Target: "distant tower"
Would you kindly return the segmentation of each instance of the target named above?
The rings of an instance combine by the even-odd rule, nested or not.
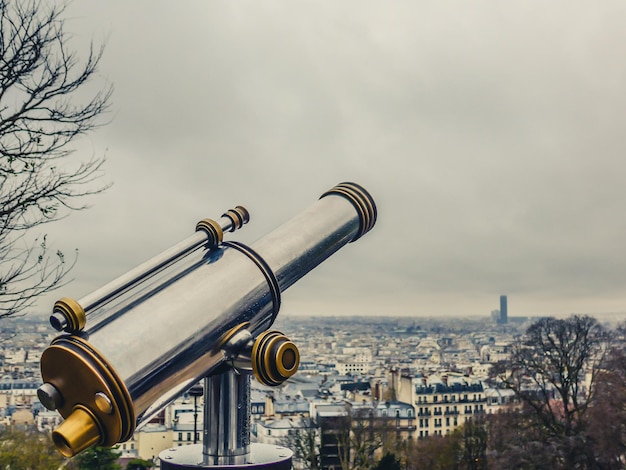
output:
[[[500,323],[505,325],[508,321],[507,302],[507,296],[505,295],[501,295],[500,298]]]

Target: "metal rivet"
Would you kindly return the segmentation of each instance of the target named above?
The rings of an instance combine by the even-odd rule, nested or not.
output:
[[[95,394],[95,403],[97,408],[102,412],[110,415],[113,411],[113,405],[111,401],[107,395],[103,392],[99,392]]]

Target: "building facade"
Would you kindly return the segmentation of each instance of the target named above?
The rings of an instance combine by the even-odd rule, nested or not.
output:
[[[408,399],[416,408],[416,423],[415,436],[419,439],[431,436],[443,436],[448,435],[456,428],[475,416],[485,414],[487,405],[487,401],[484,387],[481,381],[460,375],[447,374],[428,378],[417,378],[405,377],[404,380],[411,382],[411,387],[401,387],[404,392],[402,400]]]

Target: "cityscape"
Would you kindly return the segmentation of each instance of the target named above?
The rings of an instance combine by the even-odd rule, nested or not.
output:
[[[373,419],[391,420],[397,436],[403,440],[420,440],[435,436],[447,436],[472,418],[515,406],[516,400],[512,390],[490,386],[488,380],[491,366],[508,358],[511,346],[536,318],[510,315],[507,296],[499,297],[499,307],[483,317],[465,318],[359,317],[322,317],[312,318],[279,316],[273,327],[285,334],[296,344],[300,352],[300,365],[297,373],[279,387],[264,386],[252,379],[250,406],[252,442],[288,446],[293,433],[311,426],[312,421],[322,428],[325,421],[366,410]],[[46,410],[37,400],[37,390],[41,383],[39,361],[42,352],[56,335],[44,317],[25,316],[5,320],[0,324],[3,341],[0,356],[2,375],[0,382],[0,413],[3,427],[34,427],[43,432],[50,432],[62,422],[59,413]],[[121,462],[139,458],[159,464],[158,454],[167,449],[202,442],[202,397],[188,392],[178,398],[118,448],[122,453]],[[323,459],[323,468],[341,468],[336,449]],[[309,468],[295,456],[293,468]],[[613,319],[613,327],[620,320],[619,316]]]
[[[173,470],[196,468],[263,470],[626,470],[626,252],[620,249],[626,234],[622,203],[625,197],[623,54],[626,8],[622,2],[287,2],[79,2],[0,0],[0,468],[16,470]],[[306,276],[307,280],[285,298],[282,293]]]

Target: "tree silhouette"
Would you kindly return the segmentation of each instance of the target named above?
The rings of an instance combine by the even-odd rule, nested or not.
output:
[[[592,317],[575,315],[565,319],[542,318],[529,327],[524,338],[514,345],[510,360],[501,363],[494,367],[492,374],[506,387],[512,390],[523,406],[524,418],[520,424],[531,430],[530,435],[534,436],[531,442],[540,442],[555,455],[557,468],[593,468],[593,451],[586,433],[588,408],[594,404],[598,382],[598,375],[602,368],[610,342],[610,334]]]
[[[589,431],[589,439],[594,449],[595,459],[606,470],[623,469],[626,461],[626,352],[623,347],[618,347],[612,349],[607,356],[606,364],[600,371],[598,375],[596,394],[593,405],[589,407],[587,419]]]
[[[401,464],[394,454],[386,453],[376,464],[373,468],[373,470],[401,470]]]
[[[121,454],[116,448],[102,447],[96,446],[88,449],[77,455],[73,460],[78,466],[78,470],[121,470],[122,467],[117,462]]]
[[[129,461],[128,460],[127,466],[126,464],[125,470],[148,470],[154,467],[154,463],[150,461],[142,459],[133,459]]]
[[[93,184],[100,175],[104,159],[92,157],[84,162],[72,162],[74,139],[92,130],[100,124],[100,118],[109,106],[112,88],[108,86],[84,100],[87,85],[97,71],[103,49],[90,44],[86,59],[81,61],[68,45],[69,39],[64,30],[64,6],[56,2],[0,0],[0,318],[20,312],[32,305],[37,296],[59,287],[75,262],[75,257],[68,261],[60,250],[52,254],[45,235],[34,236],[33,229],[61,218],[71,211],[85,208],[76,201],[84,196],[102,191],[106,186]]]
[[[5,429],[0,434],[0,468],[23,469],[54,470],[58,469],[63,462],[64,459],[53,444],[50,434],[41,433],[35,430],[17,430]]]
[[[312,418],[302,418],[286,437],[282,440],[281,445],[290,449],[294,454],[294,458],[302,468],[309,470],[317,470],[321,469],[321,436],[319,427]]]

